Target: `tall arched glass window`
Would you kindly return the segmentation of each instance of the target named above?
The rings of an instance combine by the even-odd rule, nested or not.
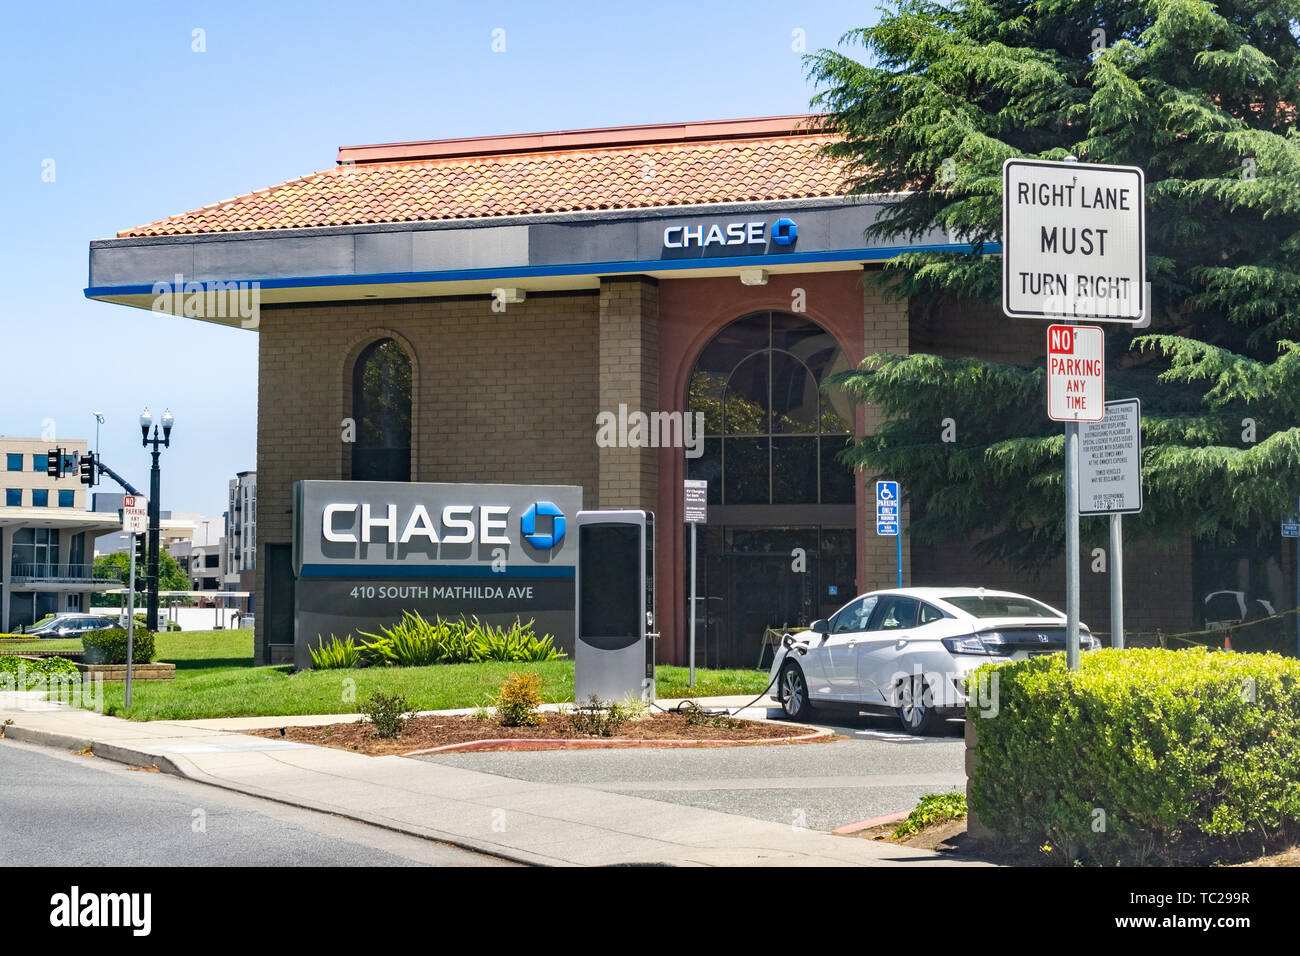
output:
[[[705,434],[704,455],[687,461],[689,477],[709,479],[709,502],[721,505],[816,504],[853,504],[853,475],[834,456],[852,439],[852,408],[842,395],[824,395],[819,388],[825,376],[849,367],[832,335],[803,317],[783,312],[764,312],[740,318],[720,331],[701,353],[692,372],[687,399],[689,411],[704,413]]]
[[[353,369],[352,388],[353,418],[356,424],[355,441],[352,446],[352,480],[410,481],[412,381],[412,367],[410,358],[400,344],[390,338],[374,341],[362,351]]]

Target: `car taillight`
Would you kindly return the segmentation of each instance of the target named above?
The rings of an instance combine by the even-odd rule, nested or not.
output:
[[[996,632],[985,633],[956,637],[945,638],[941,641],[949,651],[955,654],[971,654],[987,656],[1006,656],[1013,653],[1013,649],[1002,635]]]

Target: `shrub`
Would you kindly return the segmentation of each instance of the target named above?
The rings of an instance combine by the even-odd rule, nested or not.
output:
[[[319,647],[309,648],[313,666],[318,669],[356,668],[360,664],[360,651],[350,634],[343,641],[331,634],[328,642],[318,636]]]
[[[359,645],[360,664],[367,665],[423,666],[438,663],[460,663],[482,661],[534,662],[558,659],[563,655],[554,647],[552,636],[537,637],[533,631],[533,621],[522,625],[518,620],[508,628],[495,627],[481,623],[477,619],[448,621],[438,618],[431,622],[415,611],[406,611],[396,624],[380,628],[379,633],[359,632],[369,640]]]
[[[103,664],[125,664],[127,659],[127,632],[125,628],[114,628],[108,630],[85,633],[81,638],[84,651],[84,659],[86,663]],[[136,627],[133,637],[133,664],[146,664],[153,661],[155,654],[154,634],[142,628]]]
[[[573,709],[570,714],[572,725],[576,731],[590,736],[609,737],[630,718],[629,708],[623,704],[612,702],[601,702],[595,695],[591,695],[586,703]]]
[[[1223,837],[1276,835],[1300,822],[1300,661],[1267,655],[1150,649],[1097,651],[1082,656],[1079,672],[1068,672],[1061,654],[983,667],[971,681],[989,680],[990,667],[997,676],[996,711],[984,718],[972,705],[967,718],[978,723],[977,768],[971,780],[971,807],[985,825],[1005,840],[1029,846],[1047,843],[1063,853],[1075,846],[1095,862],[1172,862],[1217,850]]]
[[[391,694],[376,692],[360,702],[359,709],[371,722],[375,727],[377,735],[382,738],[391,738],[399,735],[414,714],[403,694]]]
[[[4,675],[16,682],[24,678],[28,682],[42,682],[52,677],[70,676],[78,674],[78,669],[72,661],[57,656],[37,659],[28,659],[5,655],[0,657],[0,675]]]
[[[497,714],[500,725],[508,727],[533,726],[541,724],[543,718],[538,709],[543,702],[541,677],[534,672],[512,673],[501,686],[496,700]]]
[[[910,836],[929,826],[963,818],[967,815],[966,795],[960,792],[950,792],[942,794],[928,794],[922,797],[917,806],[892,832],[893,838],[900,839]]]
[[[548,635],[538,638],[534,633],[532,620],[524,624],[517,620],[508,629],[482,624],[475,618],[470,628],[473,636],[474,659],[482,661],[535,662],[558,659],[563,655],[554,647],[552,636]]]

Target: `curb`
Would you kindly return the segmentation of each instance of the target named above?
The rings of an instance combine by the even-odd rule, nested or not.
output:
[[[163,772],[182,777],[186,776],[172,761],[163,756],[158,756],[119,745],[73,735],[10,725],[2,738],[76,752],[88,750],[97,757],[130,766],[151,766]]]
[[[270,802],[335,816],[403,835],[456,847],[473,853],[527,866],[557,867],[568,864],[524,850],[478,841],[456,834],[438,832],[437,836],[417,829],[317,805],[301,798],[295,799],[250,788],[234,786],[208,778],[202,771],[187,772],[167,757],[89,738],[55,732],[9,725],[0,740],[9,740],[77,752],[89,748],[94,756],[129,766],[152,766],[163,772],[195,783],[266,800]]]
[[[900,812],[872,818],[862,821],[845,825],[830,831],[833,835],[852,835],[870,828],[886,824],[899,822],[905,819],[910,815],[910,811],[900,811]]]
[[[509,738],[469,741],[406,752],[399,756],[410,757],[439,753],[469,752],[486,750],[503,751],[532,751],[578,749],[614,749],[644,747],[657,748],[693,748],[766,745],[810,742],[824,740],[829,742],[836,735],[831,731],[818,731],[811,734],[789,737],[729,740],[609,738]]]

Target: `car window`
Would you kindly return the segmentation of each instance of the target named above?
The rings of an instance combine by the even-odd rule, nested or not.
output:
[[[924,603],[920,603],[919,625],[922,626],[935,621],[940,620],[944,617],[943,612],[931,605]]]
[[[1031,598],[1018,595],[956,595],[942,598],[944,601],[977,618],[1027,617],[1059,619],[1062,615],[1055,610]]]
[[[878,596],[872,595],[861,598],[842,609],[831,621],[830,633],[845,633],[865,630],[878,600]]]
[[[888,630],[905,629],[915,627],[919,602],[914,598],[902,596],[886,596],[881,602],[870,625],[870,630]]]

